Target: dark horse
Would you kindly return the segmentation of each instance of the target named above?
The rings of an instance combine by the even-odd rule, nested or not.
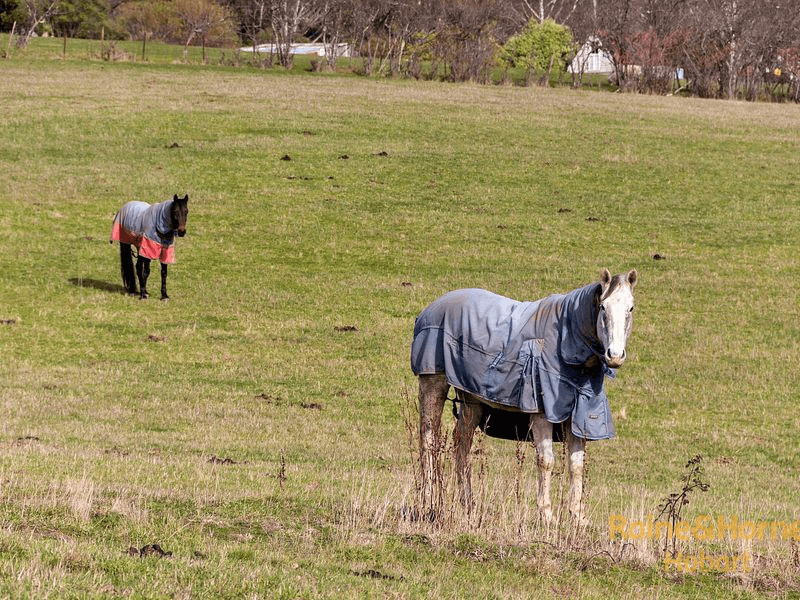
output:
[[[168,264],[175,262],[174,249],[174,237],[176,232],[179,237],[185,236],[188,213],[188,195],[181,199],[175,194],[173,199],[158,204],[150,205],[144,202],[135,201],[126,203],[115,216],[110,241],[120,241],[120,260],[123,285],[129,294],[137,294],[131,246],[137,247],[138,256],[135,271],[139,281],[141,300],[149,297],[146,286],[150,271],[150,261],[157,258],[161,263],[161,300],[168,300],[166,284]]]

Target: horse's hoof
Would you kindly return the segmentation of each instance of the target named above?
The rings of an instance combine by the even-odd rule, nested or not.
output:
[[[169,299],[169,297],[167,296],[162,296],[161,299],[162,302],[167,302]]]
[[[149,298],[149,295],[145,293],[144,293],[140,295],[140,299],[143,300],[145,300]]]

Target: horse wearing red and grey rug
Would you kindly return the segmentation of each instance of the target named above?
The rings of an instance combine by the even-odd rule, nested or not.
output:
[[[120,261],[123,284],[129,294],[137,294],[136,278],[138,278],[140,299],[145,299],[149,297],[146,286],[150,271],[150,261],[158,259],[161,264],[161,300],[168,300],[166,284],[168,265],[175,262],[174,246],[175,236],[181,237],[185,236],[188,213],[188,195],[181,199],[175,194],[173,199],[153,205],[138,201],[127,202],[115,216],[111,234],[110,242],[118,241],[120,245]],[[134,267],[132,259],[132,245],[137,248],[137,259],[134,277]]]

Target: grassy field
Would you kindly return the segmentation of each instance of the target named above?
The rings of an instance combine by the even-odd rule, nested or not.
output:
[[[798,206],[800,159],[800,107],[542,89],[393,81],[205,65],[190,61],[101,61],[93,54],[60,58],[58,40],[38,40],[0,63],[0,478],[0,597],[297,598],[425,597],[440,598],[784,598],[800,596],[799,540],[753,534],[706,541],[696,534],[678,545],[684,557],[749,557],[748,568],[690,573],[665,567],[663,547],[651,539],[612,539],[610,520],[645,521],[671,493],[680,492],[688,459],[700,454],[709,491],[694,490],[680,517],[769,524],[800,521],[799,429]],[[619,439],[589,445],[586,503],[591,525],[577,534],[567,524],[546,533],[536,521],[534,449],[480,438],[475,463],[478,506],[469,517],[457,509],[433,526],[407,518],[414,503],[414,380],[407,363],[414,316],[430,301],[449,289],[475,285],[523,300],[572,289],[594,280],[605,265],[615,272],[638,268],[636,320],[627,363],[608,387]],[[140,301],[122,294],[117,247],[108,244],[112,216],[126,200],[162,201],[177,193],[190,195],[189,234],[178,242],[169,280],[170,302]],[[565,496],[563,473],[554,485],[557,498]]]

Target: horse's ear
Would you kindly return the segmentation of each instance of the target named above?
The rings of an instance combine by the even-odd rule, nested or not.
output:
[[[177,195],[178,194],[174,194],[173,199],[174,202],[177,202],[179,199]]]
[[[628,273],[627,278],[628,282],[631,288],[635,287],[636,284],[638,280],[638,274],[636,269],[633,269]]]
[[[612,278],[610,272],[607,268],[603,268],[601,272],[600,278],[600,282],[604,293],[607,290],[610,284]]]

